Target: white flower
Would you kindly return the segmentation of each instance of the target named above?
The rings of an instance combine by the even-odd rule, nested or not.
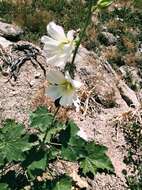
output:
[[[47,26],[47,31],[49,36],[44,36],[41,38],[41,42],[44,43],[44,52],[47,59],[47,63],[52,64],[56,65],[54,66],[59,66],[63,67],[66,63],[68,61],[69,61],[72,55],[72,53],[75,47],[74,36],[74,32],[75,31],[71,30],[65,35],[64,29],[60,26],[55,24],[54,22],[50,22]]]
[[[68,70],[65,74],[65,76],[59,71],[50,71],[48,75],[47,74],[47,78],[48,80],[50,85],[49,86],[46,93],[47,95],[54,99],[54,101],[60,98],[59,102],[60,104],[61,105],[66,107],[67,106],[71,106],[73,103],[75,106],[78,105],[78,99],[75,93],[76,90],[81,87],[81,83],[79,81],[73,80],[70,76]]]

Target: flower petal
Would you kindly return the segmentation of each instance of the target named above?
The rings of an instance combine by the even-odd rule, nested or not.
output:
[[[62,94],[61,90],[59,86],[49,86],[46,91],[45,94],[52,98],[54,99],[52,100],[55,100],[61,97],[62,95]]]
[[[56,55],[53,56],[46,59],[46,60],[48,64],[52,64],[59,67],[64,67],[65,65],[65,60],[64,55],[60,56]]]
[[[81,82],[76,80],[72,80],[72,82],[71,82],[73,86],[77,89],[79,89],[82,85],[82,83]]]
[[[59,41],[63,41],[67,39],[65,35],[64,30],[61,26],[57,25],[53,22],[50,22],[47,26],[47,31],[50,36],[54,39]]]
[[[50,45],[56,46],[59,45],[60,42],[49,37],[45,35],[46,36],[42,36],[41,38],[41,42],[45,44]]]
[[[63,95],[60,100],[60,105],[65,106],[63,107],[70,106],[74,103],[73,102],[74,93],[69,94],[71,95]]]
[[[50,64],[54,64],[56,66],[63,67],[65,66],[65,62],[66,64],[72,56],[72,53],[75,47],[73,39],[73,35],[74,31],[72,31],[72,30],[68,32],[68,36],[69,40],[65,35],[64,30],[61,26],[56,25],[54,22],[50,22],[47,27],[47,30],[50,36],[50,37],[45,35],[41,38],[41,42],[44,43],[44,47],[43,48],[45,57],[47,58],[47,62]]]
[[[65,44],[64,47],[64,53],[69,56],[71,56],[71,55],[73,51],[75,46],[71,43],[69,44]]]
[[[74,38],[75,31],[73,30],[69,30],[71,31],[68,31],[67,35],[67,39],[70,41],[72,41]]]
[[[52,84],[60,84],[63,80],[64,82],[65,78],[63,74],[59,71],[50,71],[47,75],[47,80]]]

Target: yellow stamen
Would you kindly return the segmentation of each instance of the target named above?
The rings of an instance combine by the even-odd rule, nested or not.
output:
[[[70,92],[74,91],[74,87],[73,86],[69,81],[65,80],[63,81],[62,81],[60,85],[62,86],[63,90],[67,93],[72,93]]]

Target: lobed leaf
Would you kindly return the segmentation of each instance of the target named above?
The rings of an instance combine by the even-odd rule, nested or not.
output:
[[[57,121],[55,121],[54,125],[50,128],[48,129],[47,134],[45,141],[45,143],[50,143],[52,140],[53,139],[55,138],[58,133],[59,135],[59,132],[64,129],[65,129],[65,125],[64,124]],[[38,135],[40,140],[43,141],[44,135],[46,133],[41,133]]]
[[[61,148],[61,154],[63,159],[71,161],[77,161],[77,160],[85,155],[85,154],[84,150],[85,151],[84,147],[86,143],[83,139],[78,136],[77,135],[77,131],[78,133],[79,129],[76,124],[72,121],[69,121],[66,128],[61,134],[60,138],[61,138],[62,147]]]
[[[77,135],[78,129],[78,128],[74,122],[70,121],[67,125],[67,127],[62,133],[60,138],[61,138],[62,147],[61,148],[61,155],[63,159],[71,161],[77,161],[79,162],[83,172],[85,175],[89,172],[93,173],[95,175],[97,170],[100,169],[104,169],[108,170],[113,171],[113,167],[111,161],[106,154],[107,150],[107,149],[105,146],[99,145],[94,142],[87,142],[83,139]]]
[[[85,150],[86,148],[87,154],[85,158],[80,161],[80,167],[81,167],[83,172],[85,175],[89,172],[90,172],[95,175],[98,168],[99,169],[103,169],[101,170],[105,169],[113,172],[113,166],[111,161],[107,155],[106,154],[107,148],[101,145],[98,145],[93,142],[92,142],[87,145],[86,144]]]
[[[35,111],[31,113],[30,118],[31,127],[37,128],[38,129],[42,132],[45,132],[47,128],[50,128],[53,118],[53,115],[50,113],[49,113],[47,108],[45,107],[38,107]]]
[[[72,121],[68,121],[68,124],[67,122],[65,130],[60,133],[60,142],[64,145],[62,146],[67,146],[67,145],[72,138],[72,137],[76,136],[78,131],[79,131],[79,129],[76,124]]]
[[[84,140],[77,136],[73,136],[75,137],[71,137],[67,145],[68,146],[62,146],[61,150],[63,159],[71,161],[76,161],[81,158],[85,156],[86,155],[86,151],[84,147],[85,147],[86,142]]]
[[[88,157],[87,157],[80,162],[80,167],[83,171],[83,172],[85,175],[89,172],[93,173],[95,176],[97,168],[95,162],[91,159]]]
[[[29,136],[25,134],[25,131],[23,126],[19,124],[12,120],[6,120],[4,124],[4,127],[0,129],[0,150],[1,154],[0,159],[0,164],[3,163],[4,159],[5,159],[10,162],[11,161],[18,161],[23,160],[23,152],[28,150],[31,148],[31,144],[28,142]]]
[[[45,156],[40,160],[32,162],[32,163],[28,166],[27,171],[31,178],[34,179],[39,175],[40,175],[44,172],[42,171],[45,171],[47,164],[47,157]]]

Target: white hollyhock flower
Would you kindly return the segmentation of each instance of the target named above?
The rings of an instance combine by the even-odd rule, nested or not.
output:
[[[78,105],[79,101],[75,93],[75,91],[81,87],[81,83],[79,81],[73,80],[70,76],[68,70],[65,74],[65,76],[59,71],[50,71],[48,75],[47,74],[47,78],[48,80],[50,85],[49,86],[46,93],[47,95],[54,99],[54,101],[60,98],[59,102],[60,104],[61,105],[65,107],[67,106],[71,106],[73,103],[76,107]]]
[[[50,22],[47,26],[47,31],[49,36],[44,36],[41,38],[41,42],[44,43],[44,48],[43,48],[45,55],[47,58],[47,63],[52,64],[56,65],[54,66],[59,66],[63,67],[66,63],[66,62],[70,60],[72,53],[75,47],[74,36],[74,32],[75,31],[71,30],[67,33],[67,36],[64,31],[64,30],[61,26],[57,25],[53,22]]]

